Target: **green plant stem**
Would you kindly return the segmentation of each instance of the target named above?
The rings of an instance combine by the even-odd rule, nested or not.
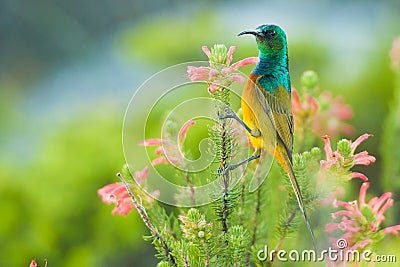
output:
[[[173,266],[177,266],[176,263],[175,257],[171,254],[171,250],[165,241],[159,233],[155,226],[152,225],[146,212],[144,207],[140,204],[139,204],[131,190],[129,186],[123,177],[121,173],[117,173],[118,178],[120,179],[132,200],[132,201],[140,216],[147,227],[151,232],[159,241],[164,250],[166,256],[170,261]]]
[[[255,245],[257,238],[257,232],[258,228],[257,219],[260,213],[261,209],[261,189],[260,187],[257,191],[256,208],[255,208],[253,216],[252,215],[253,232],[251,241],[250,246],[251,247]],[[249,263],[251,254],[251,252],[250,251],[247,255],[246,262]]]
[[[193,206],[196,206],[195,194],[195,190],[192,182],[191,177],[190,177],[188,172],[186,172],[186,180],[187,186],[188,186],[190,191],[189,193],[191,201]]]
[[[286,234],[292,222],[295,218],[297,212],[297,208],[298,207],[294,208],[288,217],[284,225],[284,227],[282,231],[284,233],[278,243],[274,249],[276,250],[274,251],[278,251],[280,250],[286,236]],[[316,196],[311,198],[306,201],[305,202],[306,205],[319,198]],[[273,259],[269,262],[272,263]]]
[[[229,189],[229,185],[230,179],[229,172],[226,172],[224,176],[223,177],[223,199],[222,204],[223,202],[222,211],[222,220],[221,222],[222,226],[222,230],[225,234],[228,233],[227,218],[228,220],[229,212],[228,201]],[[226,130],[225,123],[225,121],[223,121],[220,129],[222,129],[220,137],[222,142],[221,153],[222,155],[220,163],[220,165],[224,170],[228,165],[227,161],[228,159],[228,155],[226,147],[226,139],[228,134]]]
[[[239,225],[243,225],[243,219],[245,203],[246,198],[245,197],[245,182],[243,178],[241,181],[242,184],[241,185],[240,205],[238,210],[239,224]]]
[[[229,166],[229,159],[231,155],[231,146],[230,129],[229,125],[230,121],[225,119],[220,119],[218,122],[218,137],[220,146],[218,147],[219,151],[219,169],[224,170]],[[221,220],[222,231],[226,234],[228,233],[228,226],[227,222],[230,212],[229,198],[230,190],[229,188],[230,184],[230,176],[228,171],[222,176],[223,184],[222,193],[223,193],[222,197]],[[217,114],[224,112],[226,106],[229,106],[229,90],[225,88],[225,90],[217,92],[212,96],[218,101],[216,108]]]
[[[203,251],[205,251],[206,254],[204,266],[207,267],[209,266],[210,262],[210,256],[209,256],[207,244],[206,245],[205,241],[202,241]]]

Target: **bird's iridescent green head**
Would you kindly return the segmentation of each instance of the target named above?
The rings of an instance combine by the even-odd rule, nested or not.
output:
[[[253,70],[253,74],[262,76],[258,81],[261,86],[272,93],[279,85],[283,85],[290,94],[290,80],[288,64],[288,54],[287,49],[286,34],[279,26],[266,24],[258,27],[254,30],[249,30],[239,33],[238,35],[250,34],[256,37],[259,53],[259,62]]]
[[[258,27],[254,30],[247,30],[242,32],[238,34],[238,36],[246,34],[251,34],[255,36],[257,42],[261,57],[267,57],[282,54],[287,54],[286,34],[279,26],[266,24],[267,25],[262,25]]]

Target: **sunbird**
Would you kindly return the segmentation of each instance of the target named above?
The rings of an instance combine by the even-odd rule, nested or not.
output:
[[[222,172],[224,173],[252,160],[260,158],[260,155],[264,152],[272,154],[288,174],[292,186],[299,206],[304,218],[311,236],[314,248],[316,248],[316,244],[314,235],[308,219],[306,210],[302,195],[295,175],[292,166],[292,157],[294,134],[294,125],[291,101],[291,86],[288,65],[288,52],[285,32],[279,26],[273,25],[262,25],[253,30],[247,30],[239,33],[238,36],[248,34],[255,36],[259,52],[259,62],[249,76],[242,93],[241,100],[241,106],[243,117],[243,121],[232,111],[219,116],[221,119],[230,118],[236,119],[247,131],[251,143],[255,149],[255,153],[249,158],[237,164],[230,165]]]

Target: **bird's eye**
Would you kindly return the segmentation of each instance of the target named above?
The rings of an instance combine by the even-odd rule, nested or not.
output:
[[[277,36],[276,35],[276,31],[274,30],[269,30],[266,32],[268,36],[273,37]]]

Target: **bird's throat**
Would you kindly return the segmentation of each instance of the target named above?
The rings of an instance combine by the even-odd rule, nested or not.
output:
[[[272,75],[278,72],[288,72],[288,66],[287,55],[283,54],[277,54],[273,55],[269,54],[266,55],[260,52],[259,57],[260,58],[259,63],[258,63],[253,71],[254,74],[259,75]]]
[[[260,77],[258,81],[261,86],[265,89],[273,93],[276,88],[280,85],[286,88],[286,89],[290,94],[290,78],[288,68],[288,63],[286,54],[283,56],[278,54],[276,55],[270,55],[266,56],[260,53],[260,60],[252,72],[254,74]]]

